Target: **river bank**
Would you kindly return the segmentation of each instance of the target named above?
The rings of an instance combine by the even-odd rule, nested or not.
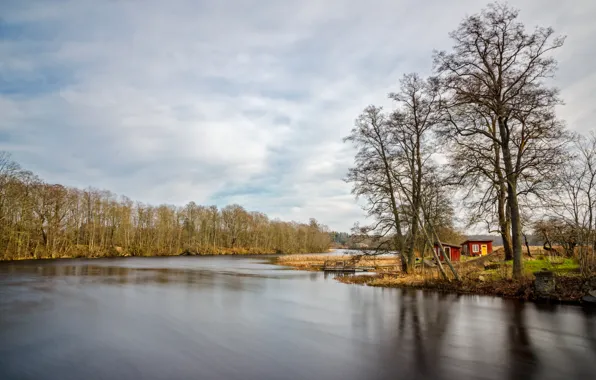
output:
[[[428,278],[418,275],[406,275],[392,276],[380,274],[368,276],[338,276],[337,280],[343,283],[364,285],[377,287],[421,289],[460,294],[487,295],[531,301],[552,301],[556,302],[580,304],[586,303],[583,299],[587,294],[586,284],[590,281],[577,276],[557,276],[555,290],[548,297],[540,296],[535,292],[533,278],[527,277],[519,281],[508,279],[496,279],[482,280],[466,278],[459,281],[447,281],[442,279]]]
[[[305,252],[295,252],[287,253],[269,249],[236,247],[232,248],[221,247],[211,248],[199,251],[189,250],[169,252],[140,252],[125,250],[119,247],[114,247],[108,250],[100,249],[90,250],[86,248],[74,249],[69,252],[63,253],[43,251],[40,250],[31,254],[15,255],[0,257],[0,262],[4,262],[28,260],[74,259],[118,258],[119,257],[164,257],[187,256],[218,256],[229,255],[233,256],[268,255],[285,254],[308,255],[311,253]]]
[[[357,266],[374,267],[375,273],[359,275],[351,274],[336,274],[335,277],[339,282],[376,287],[421,289],[460,294],[489,295],[531,301],[548,301],[579,304],[586,303],[584,298],[588,293],[596,288],[596,275],[588,278],[580,276],[577,263],[570,259],[558,259],[543,257],[525,258],[525,277],[518,282],[511,279],[511,263],[505,261],[498,252],[492,255],[455,263],[462,281],[446,280],[440,277],[438,271],[432,268],[418,268],[414,274],[405,274],[400,271],[400,260],[394,256],[370,257],[359,258]],[[289,255],[273,259],[275,264],[286,266],[301,270],[320,271],[325,262],[333,262],[354,260],[354,256],[298,255]],[[534,290],[534,272],[543,269],[553,271],[555,278],[555,288],[548,296],[540,295]]]

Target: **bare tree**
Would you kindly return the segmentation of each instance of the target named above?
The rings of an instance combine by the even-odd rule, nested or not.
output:
[[[454,44],[452,52],[436,52],[434,58],[436,70],[443,82],[449,101],[445,103],[447,110],[469,109],[480,110],[489,115],[494,124],[496,133],[491,133],[490,126],[483,123],[462,123],[456,117],[447,120],[460,136],[481,136],[492,143],[486,145],[488,153],[494,145],[498,146],[500,155],[499,160],[507,190],[507,207],[510,215],[513,256],[513,278],[522,278],[522,228],[520,207],[520,193],[533,193],[541,182],[540,176],[548,172],[550,166],[557,164],[556,153],[560,153],[563,128],[554,116],[553,108],[559,101],[557,91],[545,85],[544,80],[553,76],[556,69],[556,61],[550,55],[553,50],[563,46],[564,37],[553,38],[553,28],[537,28],[529,33],[518,19],[518,12],[504,4],[497,3],[490,5],[479,14],[466,17],[455,31],[450,34]]]
[[[440,100],[438,82],[432,79],[424,80],[414,73],[405,75],[400,82],[400,88],[399,92],[389,94],[390,98],[396,101],[398,107],[392,114],[389,122],[391,127],[390,132],[394,147],[393,174],[400,193],[405,195],[409,219],[408,228],[408,244],[406,252],[409,267],[413,267],[415,259],[414,252],[419,233],[422,205],[424,176],[428,174],[428,165],[432,160],[431,135],[432,129],[438,121]]]
[[[389,94],[397,103],[397,109],[388,116],[382,112],[381,108],[368,106],[357,120],[351,134],[345,140],[353,143],[358,149],[355,159],[355,167],[350,169],[346,180],[353,183],[353,193],[366,199],[366,209],[368,216],[373,217],[375,221],[373,225],[355,229],[354,234],[362,236],[366,236],[376,250],[386,250],[390,248],[397,249],[402,261],[402,271],[409,272],[414,268],[416,244],[421,240],[425,246],[433,246],[433,239],[440,242],[431,220],[424,215],[425,192],[429,183],[427,175],[434,176],[431,144],[431,131],[437,121],[439,101],[437,82],[423,80],[415,74],[405,75],[401,83],[400,92]],[[436,257],[443,277],[447,278],[439,259]],[[457,272],[446,257],[456,279],[458,278]]]
[[[447,107],[444,114],[445,122],[439,130],[440,139],[448,146],[446,152],[450,165],[449,182],[463,189],[463,198],[469,218],[468,227],[479,224],[486,224],[487,231],[499,233],[502,237],[505,256],[505,260],[511,260],[513,256],[511,237],[511,229],[510,210],[507,206],[507,188],[505,174],[501,164],[501,147],[496,141],[498,132],[496,119],[489,111],[474,105],[460,105],[456,107]],[[492,137],[487,137],[486,132]]]
[[[390,123],[380,107],[368,106],[357,119],[351,133],[344,141],[351,142],[357,149],[354,167],[349,169],[346,181],[353,183],[353,193],[358,197],[363,197],[367,200],[366,211],[368,216],[375,218],[375,224],[366,230],[378,231],[378,238],[382,241],[385,236],[393,236],[394,246],[401,258],[403,271],[408,271],[407,261],[404,251],[404,238],[402,230],[402,210],[396,194],[398,185],[395,180],[393,161],[395,157]]]
[[[542,235],[545,241],[545,248],[551,251],[556,251],[552,247],[552,242],[564,248],[564,253],[570,257],[575,255],[577,247],[580,267],[583,274],[588,274],[595,269],[596,231],[596,222],[594,212],[596,205],[596,135],[592,133],[588,136],[578,135],[574,137],[574,143],[572,147],[573,157],[556,174],[558,182],[550,198],[545,201],[548,206],[546,217],[535,224],[535,230]]]

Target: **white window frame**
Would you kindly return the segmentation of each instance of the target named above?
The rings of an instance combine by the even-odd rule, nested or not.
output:
[[[473,253],[477,253],[480,252],[480,245],[478,244],[472,244],[472,251]]]

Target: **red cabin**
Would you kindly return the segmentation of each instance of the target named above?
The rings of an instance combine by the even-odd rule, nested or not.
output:
[[[467,240],[462,244],[463,248],[463,254],[470,256],[480,256],[490,254],[493,252],[492,240]]]
[[[441,243],[443,246],[445,253],[449,257],[451,261],[460,261],[461,255],[461,246],[452,244],[445,243]],[[444,261],[444,257],[441,254],[440,248],[438,243],[434,243],[434,249],[441,261]]]

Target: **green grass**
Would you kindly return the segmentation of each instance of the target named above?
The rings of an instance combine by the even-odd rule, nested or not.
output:
[[[562,260],[553,260],[553,261],[545,259],[543,260],[528,260],[524,262],[524,272],[530,274],[537,271],[544,269],[550,270],[556,273],[565,273],[573,271],[579,269],[579,264],[575,260],[567,258]]]
[[[567,275],[578,271],[580,265],[573,259],[568,259],[559,258],[552,260],[545,258],[543,259],[528,259],[524,260],[523,268],[525,276],[529,277],[533,276],[533,273],[546,269],[560,275]],[[490,278],[509,277],[511,276],[513,263],[511,259],[502,263],[501,268],[486,270],[481,273],[482,275]]]

